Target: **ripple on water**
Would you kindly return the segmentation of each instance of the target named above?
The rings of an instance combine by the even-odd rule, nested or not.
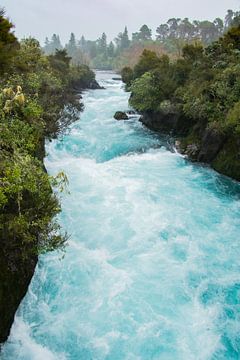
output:
[[[166,150],[166,139],[160,138],[135,121],[117,122],[111,117],[115,111],[127,108],[128,94],[123,91],[121,83],[111,80],[112,74],[101,73],[102,82],[106,89],[84,93],[85,111],[80,121],[73,125],[70,133],[61,141],[49,143],[46,163],[49,173],[54,174],[63,169],[69,177],[71,195],[63,197],[63,212],[60,218],[62,226],[72,235],[64,259],[60,262],[58,253],[42,257],[28,292],[18,311],[9,340],[3,348],[3,359],[35,360],[70,359],[98,360],[109,359],[146,360],[150,359],[177,360],[239,359],[240,309],[240,254],[239,239],[240,219],[239,185],[205,167],[189,163],[183,158]]]

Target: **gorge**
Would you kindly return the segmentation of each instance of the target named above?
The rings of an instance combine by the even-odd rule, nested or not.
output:
[[[63,259],[58,252],[41,256],[34,276],[28,291],[17,312],[10,336],[2,350],[2,359],[7,360],[15,358],[20,360],[111,359],[180,359],[238,359],[240,352],[239,336],[240,328],[239,315],[240,293],[240,258],[239,238],[240,184],[200,164],[193,164],[177,153],[169,151],[168,138],[148,130],[135,118],[125,122],[113,120],[113,115],[118,109],[127,110],[129,93],[125,92],[122,83],[113,79],[113,73],[97,72],[97,80],[104,89],[83,92],[85,108],[80,120],[71,125],[69,133],[62,138],[48,143],[45,165],[50,175],[54,175],[63,170],[68,177],[70,194],[62,194],[62,212],[59,217],[62,228],[71,236]]]

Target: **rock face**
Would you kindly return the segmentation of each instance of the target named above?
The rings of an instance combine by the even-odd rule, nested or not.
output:
[[[114,116],[115,119],[118,120],[127,120],[129,119],[127,114],[125,113],[127,112],[117,111]]]
[[[139,120],[149,129],[173,135],[177,140],[178,143],[177,148],[180,152],[187,155],[190,160],[207,163],[212,166],[216,171],[240,181],[240,139],[230,139],[227,135],[222,133],[217,129],[210,129],[206,127],[207,122],[203,120],[195,120],[187,118],[179,112],[166,113],[160,112],[146,112],[148,113],[143,113]]]
[[[236,138],[231,138],[225,139],[224,143],[217,155],[214,159],[211,164],[213,168],[217,171],[237,180],[240,181],[240,141],[239,137],[234,137]]]
[[[190,121],[177,112],[163,113],[165,112],[146,112],[140,117],[139,121],[143,123],[144,125],[152,130],[159,131],[165,133],[179,134],[184,135],[188,132]]]
[[[6,341],[9,335],[12,324],[14,320],[15,313],[19,306],[21,301],[26,293],[34,272],[37,262],[37,256],[30,256],[24,260],[18,250],[13,251],[13,250],[8,248],[8,246],[1,241],[0,262],[0,320],[0,343]],[[9,239],[5,239],[7,244]],[[18,245],[21,246],[21,241]]]
[[[220,133],[213,129],[208,129],[210,130],[206,130],[203,136],[201,144],[201,148],[198,155],[198,161],[202,162],[211,163],[216,157],[223,146],[226,139],[225,135]]]
[[[100,89],[104,89],[104,87],[101,87],[97,81],[96,80],[92,80],[89,84],[88,89],[93,89],[91,90]]]
[[[82,99],[82,95],[79,93],[78,92],[75,96],[75,97],[77,100],[81,100]]]
[[[81,92],[82,91],[88,89],[92,90],[103,89],[105,88],[103,87],[101,87],[98,82],[95,79],[88,82],[83,83],[81,82],[75,81],[73,85],[73,89],[76,93],[77,97]]]

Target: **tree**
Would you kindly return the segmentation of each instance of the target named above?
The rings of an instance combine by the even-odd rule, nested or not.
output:
[[[189,41],[194,38],[195,28],[194,30],[194,25],[190,22],[188,18],[184,18],[180,23],[178,26],[178,36],[182,39],[188,41]]]
[[[134,77],[138,77],[151,70],[155,68],[159,65],[160,61],[159,58],[154,51],[147,50],[145,49],[142,54],[138,63],[134,68]]]
[[[240,24],[240,11],[236,11],[238,12],[235,12],[234,17],[231,23],[231,27],[238,27]]]
[[[81,48],[80,47],[80,42],[77,43],[74,33],[71,33],[69,42],[68,43],[66,46],[66,49],[68,54],[71,58],[71,63],[75,65],[81,65],[89,63]],[[85,39],[84,40],[82,37],[81,42],[84,43]]]
[[[201,41],[206,45],[208,45],[215,40],[217,40],[218,36],[218,31],[216,31],[216,29],[215,24],[209,21],[202,21],[198,23],[198,30]]]
[[[51,41],[52,51],[54,54],[55,50],[61,50],[63,47],[61,43],[59,35],[53,34]]]
[[[15,67],[15,71],[23,72],[38,71],[37,67],[40,66],[40,61],[39,61],[42,57],[42,51],[40,45],[40,43],[35,39],[30,37],[25,39],[20,42],[20,48],[17,53],[15,59],[14,63]]]
[[[70,65],[71,57],[69,57],[66,49],[62,49],[64,50],[56,50],[55,54],[48,57],[52,68],[58,72],[60,76],[67,73],[69,69]]]
[[[69,55],[69,56],[73,57],[77,49],[77,45],[76,40],[74,33],[71,33],[69,41],[67,45],[66,46],[67,51]]]
[[[168,24],[162,24],[157,28],[156,33],[157,31],[157,40],[158,40],[162,42],[163,42],[168,38],[169,34],[169,28]]]
[[[0,9],[0,74],[3,74],[10,66],[11,59],[13,58],[16,53],[16,51],[18,47],[18,43],[16,38],[12,30],[13,29],[13,25],[4,15],[4,11]]]
[[[214,21],[214,23],[216,30],[215,37],[216,35],[216,40],[221,36],[223,35],[224,28],[224,24],[222,19],[218,18],[217,17]]]
[[[97,43],[96,41],[92,41],[88,40],[87,42],[86,49],[87,47],[87,51],[89,55],[92,58],[90,59],[94,59],[97,55]]]
[[[113,42],[111,41],[108,47],[107,54],[108,52],[108,57],[113,58],[115,53],[115,48]]]
[[[225,21],[224,26],[225,24],[225,29],[228,29],[230,27],[234,17],[234,13],[233,11],[229,9],[227,12],[227,15],[225,17]]]
[[[229,49],[233,48],[234,49],[240,50],[240,26],[236,27],[234,27],[230,29],[221,41],[223,43],[226,50]]]
[[[82,34],[82,36],[79,42],[79,45],[82,50],[85,50],[86,45],[86,41],[84,36]]]
[[[169,100],[176,88],[176,84],[171,78],[169,71],[169,63],[165,57],[163,57],[160,63],[160,67],[153,70],[145,73],[140,77],[134,80],[130,88],[132,92],[132,96],[130,98],[130,104],[136,109],[140,111],[159,111],[161,108],[161,103],[164,101]]]
[[[107,37],[105,33],[103,33],[101,37],[98,41],[98,46],[97,50],[100,55],[107,56]]]
[[[239,101],[234,104],[234,105],[229,111],[226,118],[226,126],[232,130],[232,131],[236,132],[239,137],[240,133],[240,103]]]
[[[129,39],[127,27],[125,27],[124,31],[118,34],[119,35],[115,38],[115,42],[117,46],[117,52],[119,53],[126,49],[130,46],[130,41]]]
[[[177,52],[180,56],[183,46],[187,43],[198,40],[202,41],[204,45],[208,45],[212,42],[217,40],[221,35],[222,37],[224,31],[224,27],[223,20],[217,17],[213,22],[207,21],[201,21],[195,20],[192,22],[187,18],[182,19],[178,18],[171,18],[164,24],[159,25],[156,31],[157,33],[157,38],[165,47],[168,52]],[[135,39],[140,35],[136,32],[134,36]],[[232,18],[232,15],[230,11],[230,18]],[[234,13],[235,16],[238,13]]]
[[[182,19],[176,18],[173,18],[169,19],[167,23],[169,27],[169,37],[172,38],[178,38],[179,36],[178,27],[179,29],[179,24],[181,20]]]
[[[152,40],[152,32],[150,28],[146,25],[143,25],[140,29],[139,36],[139,40],[141,41],[145,41]]]
[[[140,40],[145,41],[152,40],[152,32],[150,28],[146,25],[144,25],[140,28],[140,32],[139,36]]]
[[[44,47],[43,49],[46,55],[50,55],[51,53],[51,43],[48,38],[47,36],[44,43]]]
[[[198,60],[202,58],[203,54],[203,48],[201,44],[194,44],[196,45],[190,44],[188,44],[184,46],[182,51],[182,55],[185,60],[191,63],[193,63]]]
[[[48,37],[45,39],[45,43],[43,49],[46,55],[54,54],[56,50],[60,50],[64,48],[63,47],[61,43],[59,35],[55,34],[53,34],[50,41]]]
[[[138,41],[142,42],[152,40],[152,32],[150,28],[146,25],[144,25],[140,28],[139,32],[133,33],[132,36],[133,42],[138,42]]]
[[[122,80],[126,85],[130,85],[131,81],[132,83],[133,77],[133,70],[129,67],[124,67],[121,71]]]
[[[131,86],[130,89],[132,91],[132,95],[130,98],[130,105],[134,107],[136,110],[141,111],[146,111],[151,110],[156,108],[159,103],[159,101],[158,97],[156,93],[156,89],[153,83],[153,80],[151,72],[147,72],[135,80]]]
[[[125,27],[124,32],[122,34],[121,39],[121,43],[120,48],[121,46],[121,50],[123,50],[129,47],[130,44],[130,40],[129,40],[127,27]]]

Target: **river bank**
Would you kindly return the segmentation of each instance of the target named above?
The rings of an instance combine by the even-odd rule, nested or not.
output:
[[[131,94],[130,99],[130,105],[143,114],[142,121],[147,127],[175,136],[180,151],[189,157],[192,161],[209,164],[213,169],[238,181],[240,180],[240,153],[239,132],[240,126],[239,121],[240,115],[239,89],[240,83],[239,60],[240,38],[240,27],[237,23],[231,28],[219,39],[205,47],[201,43],[186,44],[181,51],[181,56],[173,60],[167,55],[158,56],[154,51],[144,50],[138,62],[133,68],[128,67],[122,68],[122,78]]]
[[[148,128],[161,134],[167,134],[175,139],[175,146],[180,153],[187,156],[190,161],[204,163],[210,165],[214,170],[235,180],[240,181],[240,167],[239,163],[240,151],[240,142],[239,137],[230,135],[207,127],[207,123],[204,122],[196,124],[194,120],[186,117],[180,113],[169,113],[169,114],[158,112],[143,113],[139,120]]]
[[[56,218],[61,210],[61,205],[58,197],[67,182],[63,171],[54,177],[49,176],[44,165],[45,151],[45,142],[61,137],[73,122],[78,119],[83,107],[80,95],[76,96],[76,90],[99,87],[95,80],[95,74],[86,66],[72,66],[65,50],[59,51],[48,57],[42,53],[39,42],[31,37],[19,42],[11,31],[13,25],[4,16],[4,12],[0,11],[1,35],[4,40],[0,50],[0,57],[8,54],[8,62],[1,67],[0,94],[0,229],[0,343],[4,342],[8,337],[15,313],[29,286],[40,254],[57,250],[63,250],[68,236],[61,229]]]

